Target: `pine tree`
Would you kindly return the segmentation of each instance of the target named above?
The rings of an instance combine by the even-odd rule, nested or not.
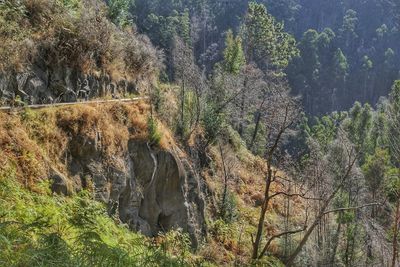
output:
[[[225,41],[226,47],[224,51],[224,67],[225,71],[226,71],[233,74],[239,74],[240,70],[245,63],[245,59],[242,46],[242,39],[238,36],[235,38],[233,33],[230,29],[227,33],[226,42]]]
[[[276,22],[275,18],[270,15],[264,5],[251,2],[248,7],[248,9],[242,28],[242,32],[245,43],[246,58],[248,62],[256,62],[262,69],[275,69],[280,70],[284,68],[288,65],[292,58],[298,55],[298,51],[296,47],[296,43],[294,37],[284,31],[284,27],[283,23]]]

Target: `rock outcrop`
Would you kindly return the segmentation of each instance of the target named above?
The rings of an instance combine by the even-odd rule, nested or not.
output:
[[[53,174],[53,189],[60,193],[67,194],[73,188],[71,184],[87,187],[92,184],[97,199],[108,204],[110,215],[117,216],[132,229],[138,231],[148,236],[154,236],[161,232],[179,228],[190,235],[193,247],[197,246],[200,239],[205,235],[204,202],[202,198],[199,183],[199,179],[186,159],[180,159],[175,152],[154,149],[145,142],[132,139],[128,142],[126,152],[119,156],[115,155],[112,166],[108,163],[96,141],[80,136],[75,136],[70,140],[69,147],[70,155],[68,159],[69,176],[74,180],[68,183],[62,175],[58,173]]]
[[[54,67],[51,69],[37,65],[32,65],[28,70],[18,73],[0,73],[0,99],[4,102],[12,102],[18,96],[24,102],[28,104],[46,104],[62,102],[72,102],[96,97],[109,96],[117,97],[129,93],[137,93],[137,89],[136,84],[125,79],[114,81],[109,75],[104,73],[98,74],[85,74],[79,71],[66,67]]]

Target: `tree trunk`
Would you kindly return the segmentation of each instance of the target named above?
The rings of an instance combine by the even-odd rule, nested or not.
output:
[[[308,229],[299,244],[295,250],[290,256],[286,263],[287,267],[293,266],[295,260],[297,256],[298,256],[314,230],[319,224],[325,215],[325,212],[328,207],[330,203],[336,195],[338,191],[339,191],[341,187],[338,187],[329,197],[324,203],[318,215],[312,224]]]
[[[185,82],[183,78],[182,82],[181,91],[181,118],[182,128],[184,124],[184,110],[185,94]]]
[[[400,198],[397,199],[396,207],[396,211],[395,220],[393,228],[393,250],[392,263],[391,267],[396,267],[396,262],[398,251],[398,241],[397,243],[398,237],[398,229],[400,218]]]
[[[349,227],[347,224],[346,228],[347,227],[346,239],[346,243],[345,256],[344,254],[345,260],[345,266],[348,267],[349,265],[349,251],[350,247],[349,234]]]
[[[285,222],[285,229],[286,233],[289,229],[290,215],[290,198],[288,195],[286,198],[286,203]],[[289,235],[286,235],[285,238],[284,245],[285,243],[284,254],[284,255],[285,260],[288,256],[288,255],[290,252]],[[288,193],[291,194],[291,183],[289,180]]]
[[[224,174],[224,187],[223,192],[222,203],[221,208],[222,206],[221,212],[221,214],[224,218],[226,214],[226,201],[227,197],[228,181],[228,175],[226,170],[225,161],[223,153],[221,144],[219,144],[220,154],[222,162]]]
[[[242,95],[240,107],[240,111],[239,126],[238,132],[241,137],[243,137],[244,129],[244,122],[245,110],[245,106],[247,83],[247,78],[245,78],[244,81]]]
[[[333,244],[333,249],[331,257],[331,261],[330,262],[331,266],[335,266],[335,262],[336,254],[339,243],[340,236],[342,224],[341,222],[342,220],[342,212],[340,212],[338,222],[338,226],[334,237]]]
[[[265,191],[264,196],[264,200],[262,205],[261,210],[260,216],[257,229],[256,237],[254,241],[253,242],[253,246],[252,259],[255,260],[259,258],[259,254],[258,256],[260,246],[262,239],[263,230],[266,213],[267,209],[268,209],[269,199],[269,193],[272,180],[272,171],[270,163],[267,163],[268,167],[268,168]]]
[[[261,120],[261,112],[266,99],[266,97],[264,97],[262,103],[261,103],[259,108],[256,113],[256,122],[255,127],[250,144],[249,149],[252,150],[255,141],[257,136]]]

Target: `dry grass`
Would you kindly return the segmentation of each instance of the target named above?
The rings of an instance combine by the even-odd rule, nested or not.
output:
[[[73,6],[65,4],[69,1],[37,0],[23,0],[21,1],[8,1],[0,6],[0,33],[2,44],[0,48],[0,71],[7,73],[14,71],[22,71],[34,63],[44,64],[50,69],[57,67],[71,68],[86,74],[97,73],[107,73],[116,81],[123,79],[136,82],[142,87],[147,87],[154,82],[161,64],[161,55],[151,44],[149,40],[129,29],[119,29],[107,19],[107,7],[103,1],[97,0],[88,0],[75,1],[79,4]]]
[[[231,259],[231,255],[235,255],[235,257],[245,261],[249,260],[251,248],[251,234],[254,234],[258,223],[258,218],[260,210],[260,204],[264,198],[264,193],[266,170],[266,162],[261,158],[253,155],[245,149],[235,152],[231,145],[225,144],[223,147],[226,168],[230,171],[229,189],[234,192],[237,202],[237,207],[239,211],[239,221],[228,225],[232,231],[228,236],[221,239],[221,235],[214,235],[213,238],[218,245],[212,249],[206,249],[203,253],[219,264],[224,265]],[[205,179],[208,186],[213,193],[218,202],[221,198],[223,185],[223,170],[221,157],[219,147],[215,146],[210,148],[210,154],[212,158],[212,170],[204,170],[202,174]],[[277,197],[270,202],[270,206],[265,223],[265,230],[268,236],[274,235],[284,230],[285,208],[286,197]],[[305,217],[305,203],[303,199],[299,198],[291,198],[291,221],[293,225],[301,226]],[[278,239],[271,244],[269,252],[276,256],[282,253]],[[284,191],[283,185],[273,184],[272,188],[272,192]],[[284,173],[278,171],[278,175],[285,177]],[[215,207],[209,207],[209,209],[215,209]],[[215,211],[208,211],[214,214]],[[239,236],[241,240],[239,245]]]
[[[33,188],[37,181],[48,178],[50,166],[64,173],[68,173],[65,165],[64,156],[72,137],[80,136],[90,140],[97,140],[98,147],[107,161],[115,166],[121,163],[115,160],[126,152],[128,140],[132,139],[146,141],[148,137],[147,128],[147,119],[149,115],[149,105],[143,102],[128,104],[78,105],[70,107],[50,108],[39,110],[26,109],[11,114],[0,113],[0,166],[10,165],[15,168],[18,179],[28,187]],[[175,145],[172,135],[167,128],[160,123],[159,125],[162,136],[159,149],[171,149]]]
[[[25,186],[32,187],[38,179],[42,179],[46,177],[47,169],[44,156],[39,145],[31,139],[21,122],[18,116],[12,116],[5,114],[0,114],[0,148],[2,159],[0,169],[6,166],[10,166],[15,169],[17,176]]]

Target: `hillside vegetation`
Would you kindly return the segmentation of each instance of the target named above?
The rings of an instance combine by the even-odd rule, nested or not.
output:
[[[10,110],[0,112],[0,265],[13,266],[301,266],[398,266],[400,231],[400,86],[399,73],[399,4],[394,0],[344,1],[262,0],[257,1],[139,0],[0,0],[0,103],[11,106]],[[144,96],[134,102],[118,103],[117,98],[129,98],[136,95]],[[116,100],[94,104],[86,101],[99,98]],[[49,104],[44,108],[32,110],[28,104]],[[70,102],[68,106],[50,104]]]
[[[150,81],[156,73],[159,62],[157,53],[146,36],[137,34],[131,29],[123,30],[108,20],[109,12],[105,4],[99,1],[87,1],[67,0],[63,1],[33,0],[22,1],[4,1],[0,7],[0,14],[1,24],[0,33],[3,42],[0,50],[1,70],[12,70],[17,71],[25,68],[33,63],[45,64],[48,68],[54,68],[59,65],[82,70],[88,72],[105,71],[116,75],[127,76],[134,78],[143,76]]]

